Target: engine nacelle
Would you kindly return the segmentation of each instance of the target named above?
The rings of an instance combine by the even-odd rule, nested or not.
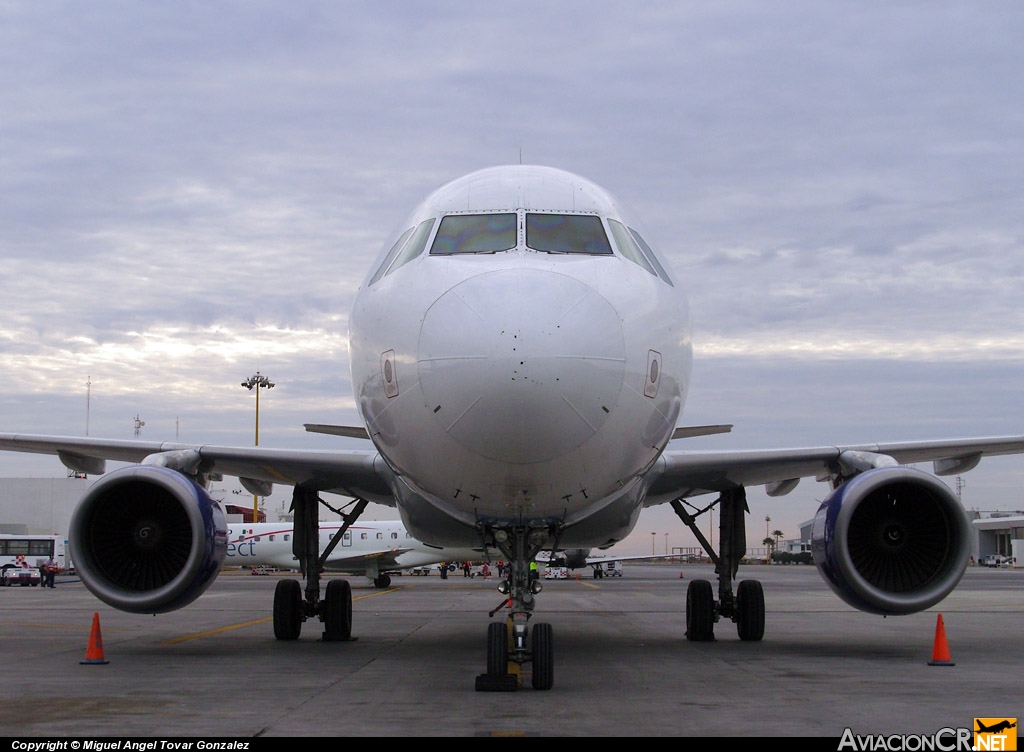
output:
[[[112,607],[134,613],[164,613],[188,605],[206,590],[219,573],[226,554],[228,532],[226,518],[218,503],[212,500],[203,488],[176,471],[157,466],[133,466],[113,471],[94,484],[73,513],[69,533],[69,545],[76,568],[83,582],[93,594]]]
[[[971,549],[970,524],[959,500],[945,484],[928,473],[908,467],[882,467],[861,473],[841,485],[821,505],[814,520],[812,550],[819,573],[836,593],[848,604],[863,611],[886,615],[907,614],[927,609],[945,598],[958,584],[967,566]]]
[[[592,550],[588,548],[577,548],[575,549],[566,549],[561,552],[565,559],[565,566],[570,569],[577,569],[587,566],[587,560]]]

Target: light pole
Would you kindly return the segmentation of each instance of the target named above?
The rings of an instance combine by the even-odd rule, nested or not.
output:
[[[255,446],[259,446],[259,396],[261,388],[271,389],[275,386],[274,382],[271,382],[268,377],[264,376],[258,371],[240,384],[252,392],[255,388],[256,396],[255,425]],[[253,523],[258,522],[258,496],[254,494],[253,499]]]
[[[770,540],[769,528],[771,519],[767,514],[765,519],[766,525],[766,541]],[[766,562],[771,562],[771,556],[770,545],[766,544]]]
[[[668,555],[669,551],[668,543],[668,539],[669,533],[666,532],[664,535],[665,535],[665,552],[666,556]]]
[[[656,533],[652,531],[651,533],[652,537],[652,556],[654,556],[656,552],[655,553],[655,549]]]

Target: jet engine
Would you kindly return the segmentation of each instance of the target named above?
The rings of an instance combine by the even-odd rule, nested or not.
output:
[[[883,615],[909,614],[927,609],[943,599],[956,587],[966,568],[970,554],[970,524],[959,500],[945,484],[930,474],[909,467],[891,466],[868,470],[855,476],[838,487],[821,505],[814,520],[812,550],[819,573],[841,599],[860,610]]]
[[[93,594],[112,607],[134,613],[164,613],[188,605],[206,590],[219,574],[227,549],[227,524],[222,509],[199,485],[177,471],[158,466],[133,466],[113,471],[94,484],[73,513],[69,533],[69,545],[75,566],[83,582]]]
[[[583,549],[577,548],[575,549],[566,549],[561,552],[565,560],[565,566],[570,569],[577,569],[587,566],[587,560],[592,550],[588,548]]]

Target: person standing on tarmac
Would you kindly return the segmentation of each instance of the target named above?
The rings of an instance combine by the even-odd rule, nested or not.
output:
[[[57,562],[51,558],[46,561],[44,566],[45,574],[43,581],[43,587],[55,588],[55,576],[57,568]]]

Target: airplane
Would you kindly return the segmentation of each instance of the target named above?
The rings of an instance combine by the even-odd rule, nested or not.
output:
[[[937,477],[965,473],[987,456],[1024,453],[1024,436],[720,451],[689,450],[677,443],[688,437],[729,430],[722,426],[676,426],[689,392],[693,353],[691,313],[680,279],[648,243],[632,213],[605,189],[580,176],[547,166],[512,165],[484,169],[449,182],[427,196],[390,236],[354,298],[349,324],[350,370],[361,426],[307,425],[307,431],[364,438],[365,449],[313,451],[0,433],[0,449],[55,454],[74,472],[102,474],[108,460],[134,464],[111,471],[92,486],[74,511],[68,537],[83,581],[104,603],[130,612],[159,613],[186,606],[207,588],[220,570],[228,543],[227,524],[205,489],[212,478],[233,475],[252,493],[266,495],[275,483],[292,486],[293,542],[305,578],[279,581],[273,603],[275,638],[296,641],[306,620],[319,619],[330,642],[351,639],[351,589],[343,577],[328,581],[321,599],[318,563],[331,555],[318,547],[320,494],[336,493],[354,500],[342,520],[351,526],[371,501],[396,508],[409,533],[429,546],[496,549],[511,566],[498,587],[507,598],[502,619],[488,622],[485,673],[476,677],[476,691],[516,690],[517,669],[529,665],[533,689],[550,690],[555,683],[552,623],[532,620],[540,587],[529,566],[541,550],[609,548],[631,533],[643,508],[667,503],[696,536],[716,565],[717,592],[710,579],[689,580],[686,596],[686,640],[712,641],[721,618],[735,623],[739,640],[760,642],[765,630],[765,592],[757,579],[735,580],[745,549],[746,487],[762,484],[770,498],[788,494],[802,478],[815,478],[832,486],[814,517],[812,552],[820,575],[838,596],[859,610],[882,615],[910,614],[932,607],[957,587],[971,555],[970,525],[958,497]],[[718,549],[701,536],[695,518],[716,507],[719,513]],[[909,465],[931,461],[933,474]],[[700,509],[690,499],[712,498]]]
[[[978,728],[975,732],[980,733],[986,733],[997,734],[1000,732],[1016,727],[1018,723],[1005,720],[1001,721],[990,727],[986,726],[979,720],[977,722]]]
[[[391,586],[390,573],[433,566],[448,562],[477,561],[490,555],[479,549],[457,549],[428,546],[413,538],[400,521],[368,521],[351,525],[342,533],[343,523],[320,523],[320,546],[323,550],[336,536],[341,535],[341,543],[323,563],[322,571],[327,572],[365,575],[378,589]],[[228,523],[228,542],[224,565],[245,567],[268,566],[286,570],[300,568],[302,564],[292,551],[293,528],[286,523]]]

